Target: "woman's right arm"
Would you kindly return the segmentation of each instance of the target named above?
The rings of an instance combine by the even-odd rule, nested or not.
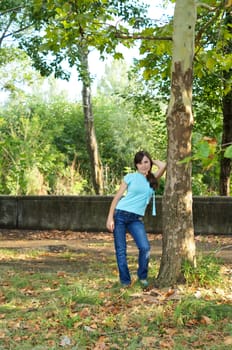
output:
[[[152,163],[159,169],[154,173],[156,174],[154,174],[157,179],[158,179],[163,175],[165,171],[167,166],[166,162],[165,162],[158,160],[153,160]]]
[[[119,189],[113,199],[111,203],[111,204],[108,215],[106,225],[107,229],[111,232],[113,232],[114,228],[114,217],[113,219],[115,209],[119,201],[123,195],[127,188],[127,184],[123,181],[121,184]]]

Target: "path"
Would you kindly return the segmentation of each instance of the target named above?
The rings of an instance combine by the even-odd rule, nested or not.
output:
[[[25,250],[30,249],[36,249],[55,252],[62,251],[79,252],[84,251],[88,251],[92,253],[97,253],[114,254],[113,235],[109,233],[100,232],[98,233],[93,233],[69,231],[62,231],[52,230],[48,231],[28,230],[16,230],[0,229],[0,249],[4,248]],[[212,253],[221,258],[227,263],[232,264],[232,236],[208,235],[205,236],[201,235],[196,237],[196,242],[197,252]],[[162,240],[161,235],[149,234],[149,240],[151,244],[151,254],[156,258],[160,259],[162,248]],[[137,252],[137,250],[132,239],[128,236],[128,250],[129,254],[133,254]]]

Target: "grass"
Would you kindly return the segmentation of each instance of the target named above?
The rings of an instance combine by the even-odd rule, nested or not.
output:
[[[223,265],[223,261],[216,261],[210,256],[199,258],[198,270],[192,271],[188,265],[184,266],[188,283],[172,290],[167,289],[143,291],[137,281],[128,289],[122,289],[119,284],[114,255],[107,250],[102,251],[100,242],[95,242],[82,251],[75,252],[59,251],[55,252],[40,250],[1,249],[0,254],[1,273],[0,278],[0,350],[49,350],[68,349],[77,350],[160,349],[185,350],[201,349],[214,350],[230,350],[232,343],[232,320],[231,277],[228,273],[229,266]],[[151,280],[156,276],[158,269],[158,262],[151,256],[150,273]],[[129,255],[130,269],[136,273],[136,255]]]

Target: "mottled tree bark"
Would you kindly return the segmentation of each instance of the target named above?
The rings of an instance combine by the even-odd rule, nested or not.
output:
[[[79,54],[79,59],[81,63],[81,77],[83,86],[82,91],[83,110],[84,114],[85,125],[87,146],[88,151],[90,159],[92,181],[95,194],[103,194],[104,185],[103,176],[103,169],[98,149],[98,145],[94,125],[94,118],[92,110],[91,95],[91,82],[88,65],[88,49],[84,47],[80,47]]]
[[[184,158],[191,155],[191,139],[193,123],[192,106],[192,68],[194,52],[195,27],[196,19],[196,5],[194,0],[177,0],[174,15],[173,48],[171,82],[171,95],[167,115],[168,141],[167,170],[166,184],[163,199],[163,248],[160,268],[158,276],[155,284],[161,287],[173,285],[183,280],[182,267],[182,263],[185,258],[195,264],[195,246],[192,211],[191,164],[178,164]]]

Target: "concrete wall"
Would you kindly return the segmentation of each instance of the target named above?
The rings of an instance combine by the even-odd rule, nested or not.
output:
[[[35,229],[39,230],[54,229],[60,230],[91,231],[97,232],[106,231],[105,224],[108,211],[112,198],[111,196],[0,196],[0,228],[21,229]],[[232,234],[232,197],[193,197],[193,209],[194,229],[196,234]],[[148,207],[145,217],[146,228],[148,232],[158,233],[162,233],[162,197],[157,196],[156,200],[157,212],[157,217],[152,217],[151,212],[151,206]]]

